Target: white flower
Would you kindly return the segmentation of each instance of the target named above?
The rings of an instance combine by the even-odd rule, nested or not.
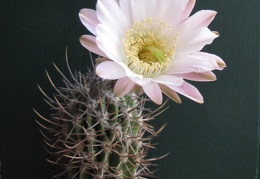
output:
[[[200,51],[206,45],[211,43],[218,35],[207,28],[216,15],[216,11],[206,10],[200,11],[189,17],[190,14],[195,4],[195,0],[97,0],[96,11],[89,9],[82,9],[79,14],[81,21],[93,35],[83,35],[79,40],[85,48],[103,57],[105,57],[97,63],[96,74],[105,79],[117,80],[114,91],[117,96],[122,96],[133,90],[138,93],[144,91],[152,101],[158,104],[162,104],[162,92],[175,101],[180,103],[181,101],[177,93],[181,94],[199,103],[203,103],[203,98],[199,91],[185,80],[200,81],[212,81],[217,79],[211,70],[222,70],[225,66],[224,61],[218,56]]]

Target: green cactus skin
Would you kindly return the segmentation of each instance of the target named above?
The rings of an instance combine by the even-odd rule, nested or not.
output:
[[[154,174],[148,168],[156,158],[150,159],[146,159],[149,149],[154,148],[151,143],[151,139],[158,134],[151,125],[146,122],[153,119],[161,108],[155,111],[150,111],[144,107],[146,99],[133,93],[127,95],[119,98],[114,96],[113,91],[114,82],[104,80],[95,75],[95,73],[90,71],[85,75],[79,72],[74,75],[69,68],[71,78],[69,81],[62,72],[54,65],[62,77],[65,87],[57,88],[52,81],[48,73],[46,72],[49,79],[56,92],[53,99],[47,96],[39,86],[40,91],[44,94],[45,100],[51,108],[52,113],[48,119],[42,116],[36,111],[35,112],[40,116],[41,120],[36,121],[41,127],[41,132],[53,159],[48,161],[58,166],[61,170],[54,176],[58,178],[63,177],[70,179],[144,179]]]

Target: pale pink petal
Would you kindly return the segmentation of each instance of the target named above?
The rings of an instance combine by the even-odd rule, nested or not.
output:
[[[218,37],[219,35],[210,31],[207,27],[209,24],[214,18],[217,12],[209,10],[204,10],[198,12],[189,18],[179,25],[176,28],[179,33],[177,38],[176,53],[175,55],[177,56],[190,54],[194,52],[199,51],[206,45],[212,43],[214,39]]]
[[[216,11],[208,10],[202,10],[195,13],[195,14],[191,16],[185,21],[181,24],[179,28],[184,28],[185,26],[194,27],[192,28],[206,27],[210,24],[216,15],[217,13]],[[187,30],[188,32],[188,29]]]
[[[207,28],[205,27],[199,28],[195,28],[195,30],[192,26],[187,28],[189,28],[189,31],[186,30],[188,29],[178,29],[179,34],[177,38],[175,56],[181,56],[193,53],[197,51],[200,51],[205,45],[210,44],[212,43],[214,39],[218,37],[218,35],[212,32]],[[184,32],[187,31],[186,33]]]
[[[181,86],[183,83],[183,79],[172,75],[159,75],[157,76],[153,78],[152,77],[152,81],[162,84],[173,85],[177,86]]]
[[[154,18],[153,17],[156,11],[157,6],[157,0],[149,0],[149,4],[147,1],[141,0],[128,0],[131,1],[131,7],[130,7],[132,12],[131,15],[132,13],[133,22],[139,22],[146,19],[150,18]]]
[[[122,12],[126,13],[125,14],[126,20],[129,25],[133,24],[132,12],[132,8],[129,7],[132,7],[131,2],[130,0],[120,0],[119,3],[119,5],[122,10]]]
[[[185,9],[185,10],[180,18],[180,21],[182,21],[188,18],[190,15],[195,5],[196,1],[197,0],[189,0],[189,1]]]
[[[128,77],[126,77],[118,79],[115,85],[114,89],[114,93],[117,97],[121,97],[125,95],[131,91],[135,85],[136,84],[132,82]]]
[[[202,56],[193,55],[193,54],[191,55],[183,56],[175,59],[173,62],[172,66],[170,68],[167,72],[167,74],[182,74],[189,73],[193,72],[200,73],[211,71],[219,67],[214,59],[202,58],[200,57]]]
[[[196,52],[194,53],[193,54],[193,55],[199,57],[203,59],[207,59],[211,61],[212,61],[212,62],[215,66],[214,65],[215,69],[219,70],[223,70],[226,66],[225,62],[218,56],[216,55],[204,52]]]
[[[100,49],[112,60],[118,62],[123,60],[122,57],[122,39],[119,39],[119,38],[115,32],[107,26],[103,24],[99,24],[96,28],[96,31],[98,35],[96,41],[97,44]]]
[[[101,50],[100,49],[97,45],[96,41],[96,37],[95,37],[91,35],[83,35],[82,37],[81,35],[80,41],[82,45],[83,46],[90,51],[101,56],[106,57],[108,56]]]
[[[216,78],[215,74],[210,71],[206,72],[200,73],[193,72],[184,74],[179,74],[179,75],[177,74],[176,76],[181,78],[181,77],[188,80],[197,81],[205,82],[210,81],[215,81],[216,79]]]
[[[96,74],[102,78],[106,79],[115,80],[113,79],[118,79],[122,78],[126,76],[125,71],[121,66],[116,63],[112,61],[106,61],[97,65],[96,70]]]
[[[130,70],[129,68],[124,62],[121,61],[117,63],[120,64],[125,70],[127,76],[131,78],[137,78],[142,80],[143,79],[143,75],[137,74]]]
[[[159,84],[160,88],[165,95],[166,95],[174,101],[178,103],[181,103],[181,100],[179,96],[175,91],[168,87],[164,85],[160,84],[160,86]]]
[[[132,81],[136,83],[138,85],[143,87],[144,86],[151,82],[153,80],[151,78],[147,78],[141,77],[143,78],[137,77],[130,77]]]
[[[104,0],[98,0],[97,3],[96,10],[97,8],[97,16],[100,22],[105,25],[109,27],[111,29],[122,39],[125,34],[125,33],[130,26],[125,15],[125,14],[119,6],[118,2],[117,2],[114,0],[110,1]]]
[[[174,27],[178,24],[179,24],[182,19],[181,20],[181,15],[182,15],[185,9],[189,2],[189,0],[164,0],[162,1],[158,1],[156,9],[154,12],[157,18],[162,19],[168,24]]]
[[[162,104],[162,95],[161,90],[158,84],[154,82],[151,82],[149,83],[144,86],[143,87],[144,92],[146,93],[149,98],[157,104],[159,105]]]
[[[79,15],[80,19],[83,24],[92,34],[96,35],[96,32],[95,27],[100,23],[97,17],[96,13],[97,12],[91,9],[82,9],[81,11],[80,9]]]
[[[165,85],[167,86],[178,93],[189,98],[194,101],[199,103],[203,103],[204,102],[203,99],[202,95],[200,93],[197,88],[190,84],[186,82],[184,82],[182,86],[175,86]]]

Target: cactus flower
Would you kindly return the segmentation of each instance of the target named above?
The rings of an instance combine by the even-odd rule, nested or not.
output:
[[[214,70],[221,70],[226,66],[223,60],[219,57],[215,55],[201,51],[205,45],[211,44],[215,38],[219,37],[218,33],[212,31],[207,27],[215,17],[216,12],[211,10],[201,10],[190,16],[192,10],[195,4],[195,0],[108,0],[97,0],[96,11],[91,9],[82,9],[79,14],[81,20],[84,25],[93,35],[83,35],[80,39],[81,44],[89,50],[101,56],[97,61],[96,74],[104,79],[117,80],[114,89],[114,94],[120,97],[127,94],[131,91],[138,93],[145,92],[150,99],[158,104],[162,104],[162,93],[179,103],[181,102],[180,98],[177,93],[185,96],[199,103],[203,103],[203,98],[198,89],[186,81],[212,81],[216,80],[216,76],[211,72]]]

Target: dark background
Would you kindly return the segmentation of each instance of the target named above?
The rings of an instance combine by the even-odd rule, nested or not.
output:
[[[259,130],[259,54],[260,44],[259,31],[260,5],[258,0],[198,0],[195,7],[194,12],[201,9],[215,9],[219,14],[210,26],[211,30],[217,30],[222,35],[211,45],[203,50],[219,55],[224,59],[228,66],[224,71],[216,72],[218,78],[216,82],[195,84],[204,96],[205,102],[202,106],[182,97],[183,104],[178,105],[173,102],[167,102],[170,108],[152,123],[157,127],[167,122],[167,128],[158,136],[154,142],[159,143],[157,151],[152,151],[151,156],[159,156],[170,152],[170,155],[158,162],[160,168],[155,174],[164,179],[260,179],[259,168]],[[9,0],[0,2],[0,61],[1,73],[0,77],[1,91],[0,95],[1,123],[1,154],[3,179],[51,179],[52,165],[47,163],[45,159],[47,155],[44,149],[41,135],[34,120],[36,116],[32,109],[34,108],[44,115],[48,114],[48,108],[42,100],[42,96],[37,88],[37,82],[49,95],[54,92],[45,75],[46,68],[57,85],[61,85],[60,79],[53,66],[53,61],[66,75],[65,49],[68,44],[69,59],[72,69],[84,69],[91,66],[88,52],[79,44],[78,39],[81,35],[87,33],[86,29],[81,24],[78,17],[79,10],[85,7],[94,8],[95,0]]]

